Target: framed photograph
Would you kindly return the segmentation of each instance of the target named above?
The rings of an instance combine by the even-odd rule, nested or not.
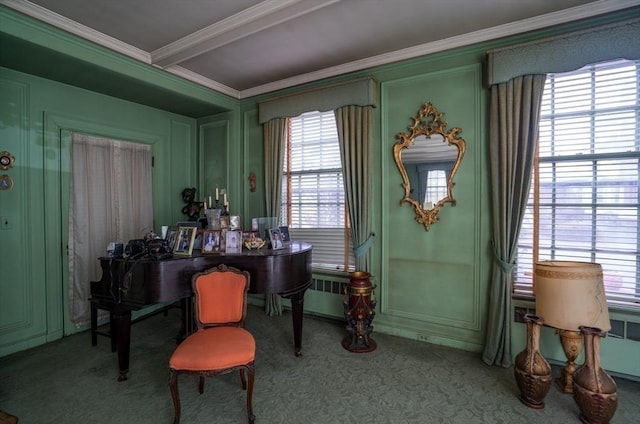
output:
[[[241,230],[241,216],[237,215],[232,215],[230,216],[229,217],[229,228],[232,230]]]
[[[228,230],[226,236],[226,253],[242,253],[242,231],[236,230]]]
[[[230,217],[227,215],[220,217],[220,228],[222,229],[226,229],[230,227]]]
[[[271,248],[275,250],[285,248],[284,244],[282,240],[282,236],[279,228],[268,229],[269,233],[269,237]]]
[[[206,255],[211,254],[219,253],[220,249],[221,231],[219,230],[205,230],[203,235],[202,254]]]
[[[221,228],[220,231],[220,249],[221,251],[225,251],[226,249],[226,237],[228,230],[229,232],[228,228]]]
[[[168,242],[169,246],[169,247],[172,251],[174,250],[178,234],[178,231],[179,227],[175,226],[169,226],[167,230],[166,238]]]
[[[178,227],[178,233],[176,241],[174,248],[174,254],[177,255],[191,256],[193,249],[196,235],[197,231],[197,227]]]
[[[204,231],[202,228],[198,227],[197,230],[193,248],[195,250],[201,250],[202,248],[203,235]]]
[[[280,226],[279,229],[280,229],[281,237],[283,242],[286,243],[290,242],[290,235],[288,226]]]

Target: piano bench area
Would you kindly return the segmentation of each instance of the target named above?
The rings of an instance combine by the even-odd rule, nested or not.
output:
[[[105,302],[95,298],[89,298],[90,305],[91,323],[90,322],[91,336],[91,346],[97,346],[98,336],[102,336],[110,339],[111,347],[111,352],[116,352],[116,337],[112,336],[115,334],[114,321],[114,315],[113,313],[116,306],[113,302]],[[150,313],[135,319],[130,323],[134,324],[157,314],[162,313],[166,316],[168,315],[168,310],[174,308],[181,308],[180,302],[178,301],[158,309]],[[109,312],[109,331],[104,331],[100,330],[98,323],[98,310],[104,310]]]

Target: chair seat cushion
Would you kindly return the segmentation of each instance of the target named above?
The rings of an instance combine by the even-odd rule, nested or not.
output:
[[[253,335],[243,328],[235,327],[211,327],[197,332],[189,336],[176,348],[169,361],[169,367],[174,370],[193,371],[221,370],[247,364],[255,360],[255,341]]]

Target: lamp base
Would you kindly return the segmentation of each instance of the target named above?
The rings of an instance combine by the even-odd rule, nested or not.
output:
[[[569,374],[563,368],[562,375],[558,377],[554,380],[559,390],[560,390],[564,393],[568,393],[569,394],[573,393],[573,377]]]

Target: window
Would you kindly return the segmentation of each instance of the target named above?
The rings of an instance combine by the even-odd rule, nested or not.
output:
[[[538,159],[519,241],[514,289],[516,293],[531,294],[533,262],[541,260],[572,260],[598,262],[603,268],[606,293],[610,304],[640,306],[640,242],[638,220],[640,209],[638,186],[640,167],[640,61],[619,60],[585,67],[577,71],[547,76],[541,110]]]
[[[289,120],[290,124],[283,171],[282,194],[282,222],[289,227],[291,238],[307,241],[313,244],[313,267],[344,271],[353,270],[355,262],[350,244],[350,237],[337,130],[333,111],[327,112],[309,112]]]

